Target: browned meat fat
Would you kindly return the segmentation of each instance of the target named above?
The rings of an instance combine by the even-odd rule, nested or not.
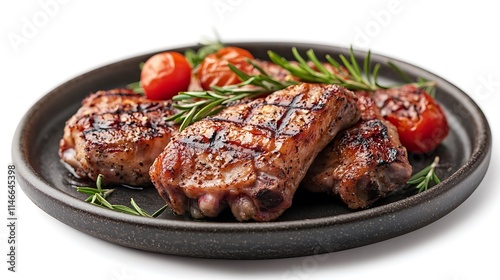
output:
[[[361,119],[356,125],[342,132],[321,152],[313,163],[302,183],[303,187],[314,192],[328,192],[339,197],[352,209],[366,208],[374,202],[388,193],[404,185],[412,174],[412,168],[409,163],[406,150],[400,143],[396,128],[390,123],[384,120],[374,102],[367,93],[358,92],[358,106],[361,112]]]
[[[114,89],[107,91],[99,91],[90,95],[82,101],[82,106],[66,123],[63,137],[60,141],[59,154],[62,160],[70,165],[78,176],[90,178],[96,180],[98,174],[103,174],[107,183],[134,185],[151,185],[148,171],[155,158],[160,154],[178,128],[165,121],[165,117],[174,114],[170,101],[152,101],[141,95],[125,89]]]
[[[192,216],[196,218],[217,216],[223,208],[229,207],[237,220],[270,221],[276,219],[291,205],[293,196],[299,184],[316,155],[334,138],[337,132],[357,122],[359,114],[353,93],[343,88],[333,85],[299,84],[274,93],[264,98],[230,107],[215,116],[196,122],[174,137],[151,167],[150,174],[152,181],[159,193],[176,213],[183,214],[189,211]]]

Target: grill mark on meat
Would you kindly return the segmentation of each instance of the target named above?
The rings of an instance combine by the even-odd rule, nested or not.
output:
[[[266,97],[227,108],[217,115],[202,120],[191,125],[173,139],[151,167],[150,174],[152,181],[159,193],[177,214],[190,213],[195,218],[216,216],[225,207],[229,207],[236,218],[241,221],[251,219],[258,221],[268,221],[276,219],[291,205],[294,192],[317,153],[330,142],[339,130],[356,122],[359,116],[353,93],[335,85],[299,84],[274,93]]]
[[[264,149],[260,146],[253,146],[245,145],[240,142],[230,141],[222,141],[223,135],[221,131],[217,130],[210,137],[200,136],[192,136],[186,137],[180,140],[181,143],[190,148],[202,150],[207,150],[215,152],[219,150],[223,150],[234,151],[240,150],[243,154],[247,154],[255,156]]]
[[[260,123],[251,123],[257,128],[269,131],[273,135],[280,134],[295,135],[293,134],[285,133],[285,128],[288,127],[290,119],[297,113],[297,111],[303,110],[304,112],[321,110],[325,105],[324,100],[319,100],[319,102],[312,104],[304,104],[303,94],[298,94],[292,98],[291,103],[275,102],[270,102],[265,105],[282,108],[286,111],[282,112],[273,111],[273,115],[268,116]],[[256,102],[251,105],[252,110],[249,110],[250,113],[244,114],[237,114],[237,119],[227,119],[222,116],[217,116],[209,118],[215,121],[231,122],[237,124],[243,124],[249,122],[249,119],[255,116],[255,109],[263,105],[259,102]],[[341,102],[345,101],[344,97],[339,97],[339,101]],[[342,115],[337,118],[340,122],[342,119]]]
[[[282,117],[278,119],[277,124],[277,132],[281,134],[287,128],[292,117],[296,111],[297,108],[293,107],[300,101],[304,94],[300,93],[295,96],[292,100],[290,104],[285,106],[284,105],[276,104],[276,106],[279,106],[287,108],[286,109],[285,113],[280,116]]]

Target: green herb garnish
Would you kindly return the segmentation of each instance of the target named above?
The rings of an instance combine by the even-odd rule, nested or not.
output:
[[[292,48],[292,53],[297,62],[291,62],[272,51],[268,51],[269,58],[272,62],[289,71],[291,75],[298,78],[303,81],[307,82],[331,84],[336,84],[351,90],[362,90],[373,91],[379,89],[385,89],[386,87],[379,84],[377,80],[380,67],[379,62],[372,67],[370,59],[371,54],[369,50],[363,61],[363,73],[361,67],[356,60],[352,46],[348,58],[341,54],[339,56],[341,63],[340,63],[329,55],[324,56],[330,66],[337,71],[330,71],[326,68],[324,63],[320,62],[312,49],[306,51],[307,60],[302,57],[296,48]]]
[[[438,156],[436,156],[431,164],[415,174],[408,180],[407,184],[412,185],[416,185],[416,190],[417,188],[419,193],[426,190],[430,187],[431,181],[435,184],[439,184],[441,181],[436,174],[435,170],[438,165],[440,160]]]
[[[96,181],[96,188],[86,187],[77,187],[77,191],[81,193],[88,194],[89,196],[85,201],[95,205],[119,212],[140,216],[154,218],[160,215],[167,207],[167,205],[165,205],[156,211],[152,214],[150,214],[140,207],[139,207],[132,197],[130,203],[132,207],[121,205],[116,205],[112,204],[106,199],[115,189],[102,189],[103,179],[103,175],[99,174]]]

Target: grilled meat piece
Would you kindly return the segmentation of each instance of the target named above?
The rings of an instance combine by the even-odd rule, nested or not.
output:
[[[70,165],[78,176],[90,178],[96,180],[98,174],[103,174],[107,183],[114,183],[132,185],[146,185],[151,184],[148,171],[155,158],[160,154],[178,128],[165,121],[165,117],[174,114],[170,101],[152,101],[141,95],[125,89],[115,89],[107,91],[99,91],[88,96],[82,102],[82,106],[66,123],[63,137],[60,141],[59,154],[62,160]]]
[[[316,155],[334,138],[338,131],[357,122],[359,114],[353,93],[335,85],[299,84],[273,93],[266,97],[227,108],[217,115],[194,123],[172,139],[150,169],[150,176],[159,193],[178,215],[189,211],[194,218],[217,216],[221,210],[229,206],[237,220],[271,221],[279,217],[291,205],[293,196],[299,184]]]
[[[342,132],[321,152],[313,163],[302,183],[303,187],[314,192],[329,192],[339,197],[352,209],[366,208],[374,202],[388,193],[405,184],[411,175],[413,169],[409,163],[406,150],[400,143],[396,128],[390,123],[384,120],[373,100],[363,92],[358,92],[358,107],[361,112],[361,119],[356,125]]]

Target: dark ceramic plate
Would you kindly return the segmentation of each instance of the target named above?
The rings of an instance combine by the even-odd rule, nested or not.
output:
[[[439,219],[461,204],[479,185],[488,168],[491,152],[491,133],[485,116],[473,101],[462,91],[436,75],[407,63],[372,53],[372,61],[384,64],[391,60],[413,78],[422,77],[438,82],[437,98],[444,108],[449,120],[451,131],[444,143],[432,154],[424,156],[410,155],[411,163],[417,171],[430,163],[436,154],[440,156],[442,165],[437,171],[443,182],[418,195],[412,187],[381,200],[370,209],[352,212],[332,197],[297,191],[293,204],[277,221],[264,223],[248,222],[243,223],[237,222],[226,212],[216,219],[194,220],[185,216],[177,216],[168,211],[155,219],[124,214],[94,206],[83,201],[85,196],[76,192],[75,186],[86,182],[75,182],[60,161],[57,154],[58,142],[61,137],[65,121],[77,110],[82,99],[91,92],[123,86],[138,79],[139,75],[138,64],[153,54],[146,54],[105,66],[72,79],[53,90],[36,103],[27,113],[19,125],[13,141],[12,154],[18,173],[19,184],[30,199],[39,207],[55,218],[68,225],[97,238],[125,246],[150,251],[176,255],[211,258],[244,259],[258,259],[291,257],[338,251],[374,243],[410,232]],[[247,48],[258,58],[267,59],[266,50],[271,49],[291,59],[291,47],[296,46],[301,52],[312,47],[320,58],[329,53],[335,57],[340,53],[347,54],[347,49],[338,47],[297,43],[253,43],[231,44]],[[163,202],[152,187],[136,190],[118,186],[110,199],[111,203],[128,205],[131,196],[146,210],[152,211],[162,206]],[[380,74],[382,82],[399,82],[398,77],[387,67],[382,67]],[[357,59],[361,61],[366,53],[356,52]],[[185,47],[175,50],[183,52]]]

